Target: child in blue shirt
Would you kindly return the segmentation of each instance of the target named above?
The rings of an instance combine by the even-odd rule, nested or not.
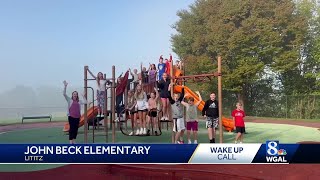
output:
[[[163,64],[163,59],[162,54],[159,59],[158,70],[158,80],[160,81],[161,80],[163,75],[165,72],[166,68],[166,64],[164,62]]]

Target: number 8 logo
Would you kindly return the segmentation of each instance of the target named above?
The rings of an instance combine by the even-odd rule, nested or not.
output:
[[[278,144],[275,142],[273,141],[268,143],[268,148],[267,152],[268,154],[273,156],[277,155],[278,151],[278,149],[276,148]]]

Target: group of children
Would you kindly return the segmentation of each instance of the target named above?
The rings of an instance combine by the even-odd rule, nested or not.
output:
[[[169,108],[171,105],[172,117],[174,121],[173,131],[176,133],[175,140],[177,144],[184,144],[184,133],[187,129],[187,135],[188,143],[191,144],[191,132],[193,135],[193,143],[198,143],[198,118],[197,109],[202,99],[200,93],[196,92],[199,97],[199,101],[196,104],[194,99],[187,92],[186,95],[183,88],[181,94],[175,94],[171,97],[171,87],[173,86],[168,75],[170,71],[170,64],[172,61],[172,57],[170,54],[170,59],[163,62],[163,57],[160,56],[158,67],[158,70],[156,70],[155,64],[150,64],[150,68],[147,72],[145,67],[140,75],[136,69],[134,69],[133,74],[130,69],[127,73],[131,72],[132,78],[131,84],[134,84],[134,89],[130,89],[128,92],[127,106],[125,107],[127,115],[133,120],[135,129],[130,135],[146,135],[150,134],[150,127],[157,129],[158,123],[157,118],[161,108],[162,114],[161,120],[169,120]],[[210,143],[215,143],[216,130],[219,124],[219,108],[215,93],[210,93],[210,99],[206,101],[202,113],[203,116],[206,120],[206,126]],[[72,98],[69,98],[63,91],[68,103],[68,113],[70,128],[70,143],[73,143],[76,138],[80,115],[79,117],[80,110],[73,110],[80,108],[80,103],[88,103],[86,102],[80,102],[76,91],[72,93]],[[243,118],[245,117],[245,114],[240,103],[237,103],[237,109],[232,112],[232,116],[235,122],[236,137],[235,144],[239,139],[241,144],[242,143],[245,130]],[[108,82],[100,71],[96,77],[92,72],[88,72],[97,80],[97,99],[100,112],[103,112],[106,92],[105,91],[105,86]],[[154,83],[153,89],[147,94],[142,85],[145,83]],[[177,60],[175,67],[181,68],[181,63]],[[186,107],[186,117],[184,118],[183,108]],[[188,97],[187,102],[185,102],[186,97]],[[156,136],[159,132],[155,131]],[[65,84],[65,90],[67,85]]]

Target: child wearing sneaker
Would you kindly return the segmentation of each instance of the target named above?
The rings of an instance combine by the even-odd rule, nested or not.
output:
[[[185,124],[183,116],[183,107],[182,102],[184,98],[184,88],[182,88],[182,92],[180,95],[175,93],[173,99],[170,94],[169,96],[169,101],[171,105],[172,111],[172,115],[174,123],[173,131],[176,133],[175,140],[176,143],[179,144],[184,144],[183,137],[185,129]],[[169,88],[169,92],[171,95],[171,90],[172,85],[170,83]]]
[[[141,85],[137,85],[135,95],[136,103],[136,107],[138,112],[140,127],[140,131],[138,128],[136,134],[139,135],[143,135],[147,134],[146,125],[146,117],[148,109],[147,95],[143,90]]]
[[[182,102],[182,103],[186,108],[186,114],[187,130],[187,134],[188,144],[191,144],[192,142],[190,136],[192,130],[193,134],[194,144],[197,144],[198,142],[197,137],[198,127],[198,123],[197,116],[198,118],[197,109],[202,100],[202,96],[201,98],[200,92],[196,91],[198,92],[196,92],[199,97],[199,101],[196,103],[194,103],[194,99],[195,98],[191,97],[188,99],[188,103]],[[186,94],[185,97],[189,96],[189,94]]]
[[[134,96],[134,90],[129,90],[128,93],[128,101],[126,109],[127,115],[131,120],[131,125],[133,129],[137,127],[136,117],[136,113],[137,113],[135,106],[136,108],[137,103]],[[133,132],[132,132],[128,135],[132,135],[135,133]]]
[[[235,123],[235,129],[237,134],[236,135],[235,139],[235,143],[239,143],[238,142],[239,139],[242,144],[245,131],[245,126],[244,121],[245,113],[242,109],[242,104],[238,102],[236,105],[236,109],[233,111],[232,112],[232,116]]]
[[[204,107],[202,111],[202,115],[206,118],[206,127],[208,130],[208,135],[210,142],[211,143],[215,143],[216,132],[216,128],[218,128],[219,122],[219,112],[218,101],[215,99],[216,97],[215,93],[211,93],[210,95],[210,99],[206,101]]]

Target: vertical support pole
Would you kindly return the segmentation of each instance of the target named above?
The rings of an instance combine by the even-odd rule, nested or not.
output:
[[[112,124],[112,143],[115,143],[115,112],[116,90],[116,83],[115,70],[115,66],[112,66],[112,86],[111,90],[112,94],[111,103],[112,119],[111,118]]]
[[[127,83],[124,93],[124,105],[126,110],[128,104],[127,100],[128,102],[128,85]],[[126,129],[127,129],[128,122],[127,124],[127,122],[128,118],[126,112],[126,111],[125,109],[124,114],[124,117]]]
[[[218,59],[218,74],[219,72],[218,81],[218,97],[219,101],[218,99],[219,109],[219,137],[220,143],[223,143],[223,134],[222,113],[223,115],[222,110],[222,85],[221,68],[221,56],[219,56]]]
[[[172,143],[175,143],[175,132],[173,131],[174,123],[172,115],[172,110],[171,105],[169,102],[168,108],[169,118],[171,122],[172,138]],[[171,84],[175,83],[174,82],[173,75],[174,74],[173,71],[173,59],[170,63],[170,76]],[[171,97],[173,97],[174,92],[174,88],[172,85],[171,87]]]
[[[107,114],[108,115],[107,107],[108,103],[106,102],[108,102],[106,83],[104,86],[105,91],[104,96],[105,103],[104,101],[104,126],[105,130],[104,128],[106,135],[106,143],[108,143],[108,123],[107,116],[108,118]],[[104,74],[104,79],[106,79],[106,74]]]
[[[84,107],[84,143],[87,143],[88,141],[88,124],[87,109],[87,104],[85,104]],[[88,99],[87,96],[87,76],[88,66],[84,66],[84,95],[86,99]]]
[[[183,105],[184,109],[184,115],[185,119],[184,117],[185,125],[186,127],[187,125],[187,121],[186,117],[187,117],[186,107],[184,106]],[[182,70],[183,74],[182,76],[186,76],[185,70],[185,66],[179,66],[181,67],[177,67],[180,68]],[[184,81],[182,81],[181,85],[186,86],[186,82]],[[182,62],[179,63],[182,64]],[[178,82],[177,80],[176,82]]]
[[[92,130],[92,139],[93,139],[92,143],[96,142],[95,141],[95,121],[97,121],[97,125],[99,128],[99,122],[97,118],[98,117],[94,117],[92,123],[93,121],[92,125],[93,123]],[[92,95],[93,103],[92,101],[93,107],[94,108],[95,107],[94,100],[95,102],[94,93],[94,89],[93,88],[89,88],[92,90]]]

